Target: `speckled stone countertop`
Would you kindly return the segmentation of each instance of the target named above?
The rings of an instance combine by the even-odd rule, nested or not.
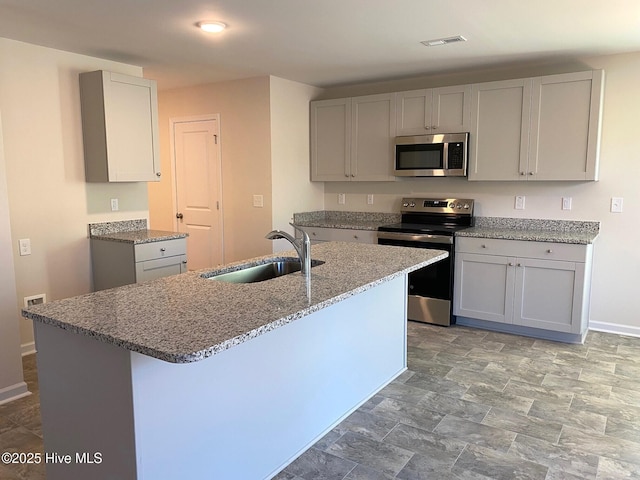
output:
[[[303,275],[299,272],[258,283],[234,284],[203,278],[204,271],[186,273],[34,306],[21,312],[26,318],[52,325],[172,363],[187,363],[201,360],[284,325],[397,277],[446,257],[447,253],[442,251],[390,246],[336,242],[328,242],[312,246],[312,259],[327,262],[312,268],[310,293]],[[242,265],[264,263],[276,258],[295,257],[295,252],[291,251],[236,263],[211,272],[220,273],[236,270]]]
[[[338,228],[343,229],[373,230],[377,230],[379,226],[400,222],[401,215],[392,213],[370,212],[325,211],[315,211],[313,212],[294,213],[293,218],[295,224],[304,227]]]
[[[141,244],[161,241],[181,238],[185,238],[189,235],[185,233],[151,230],[148,229],[146,219],[130,220],[89,224],[89,232],[90,238],[136,244]]]
[[[456,236],[463,237],[489,238],[515,240],[550,242],[576,244],[590,244],[594,242],[599,233],[600,222],[590,221],[579,221],[509,218],[494,217],[476,217],[474,227],[456,232]]]

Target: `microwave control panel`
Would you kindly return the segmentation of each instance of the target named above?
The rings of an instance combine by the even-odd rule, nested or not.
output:
[[[448,169],[460,169],[464,168],[464,143],[460,142],[454,143],[448,143]]]

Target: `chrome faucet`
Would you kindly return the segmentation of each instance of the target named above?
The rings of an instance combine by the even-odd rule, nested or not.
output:
[[[293,245],[299,257],[301,265],[301,272],[306,275],[310,274],[311,265],[310,244],[310,239],[307,233],[299,227],[290,222],[296,234],[296,237],[292,236],[288,233],[280,230],[274,230],[268,233],[265,238],[272,240],[279,239],[286,239]],[[301,238],[297,238],[297,232],[301,232]]]

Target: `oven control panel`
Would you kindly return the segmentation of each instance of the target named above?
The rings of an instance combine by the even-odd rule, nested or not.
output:
[[[403,198],[401,213],[412,212],[435,213],[451,213],[472,215],[473,211],[474,199],[451,199],[415,198]]]

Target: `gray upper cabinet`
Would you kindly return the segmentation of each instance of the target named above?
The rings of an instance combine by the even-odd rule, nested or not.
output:
[[[155,81],[137,77],[104,71],[80,73],[80,86],[85,166],[85,177],[88,182],[139,182],[158,181],[160,177],[160,167],[157,98],[157,89]]]
[[[476,84],[472,88],[469,180],[598,180],[599,147],[604,73],[599,70],[585,72]]]
[[[470,128],[470,114],[471,84],[401,92],[397,93],[397,136],[410,135],[420,135],[438,133],[448,133],[467,132]]]
[[[604,71],[595,71],[539,77],[532,80],[531,124],[528,169],[536,180],[598,180],[600,131],[604,77]]]
[[[316,181],[395,181],[392,170],[393,140],[395,133],[396,114],[395,109],[395,93],[329,100],[311,102],[310,110],[311,180]]]

